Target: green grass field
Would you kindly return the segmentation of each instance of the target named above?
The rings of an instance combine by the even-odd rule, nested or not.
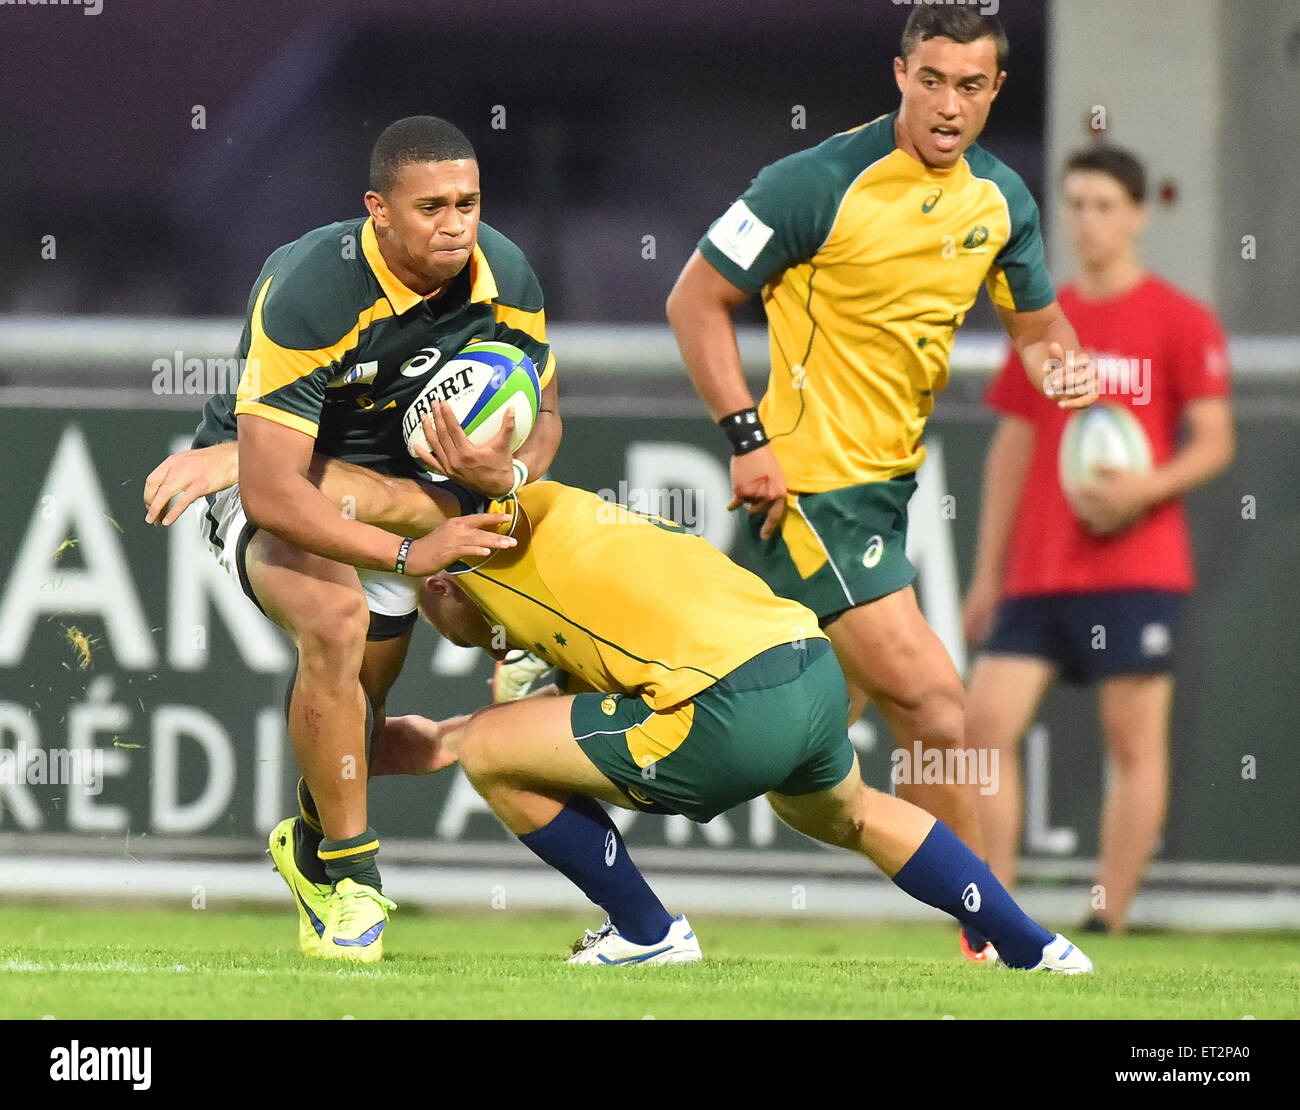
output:
[[[389,927],[385,961],[372,967],[327,965],[298,955],[292,913],[8,906],[0,909],[0,1018],[343,1018],[819,1018],[1243,1018],[1300,1018],[1300,934],[1175,934],[1083,939],[1100,972],[1092,977],[1045,977],[968,965],[957,954],[954,930],[936,926],[811,921],[769,922],[693,916],[707,958],[700,966],[614,969],[566,966],[567,945],[595,918],[519,913],[422,915],[400,912]]]

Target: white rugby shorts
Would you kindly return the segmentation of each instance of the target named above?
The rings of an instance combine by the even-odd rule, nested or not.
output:
[[[202,518],[204,536],[219,565],[234,579],[244,593],[261,608],[248,580],[245,562],[246,548],[257,530],[246,518],[237,484],[207,498],[208,507]],[[380,617],[401,618],[413,617],[418,607],[419,579],[388,572],[358,568],[358,575],[371,613]]]

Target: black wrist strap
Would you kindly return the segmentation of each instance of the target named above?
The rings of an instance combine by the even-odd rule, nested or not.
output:
[[[718,421],[719,426],[723,431],[731,445],[735,456],[743,455],[766,445],[769,441],[758,415],[756,408],[752,407],[729,415]]]
[[[401,541],[395,563],[395,572],[398,574],[405,574],[405,567],[410,548],[413,541],[411,537],[406,537]]]

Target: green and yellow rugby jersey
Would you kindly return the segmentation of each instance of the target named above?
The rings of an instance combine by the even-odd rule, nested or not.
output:
[[[596,690],[642,697],[655,711],[686,701],[762,651],[800,639],[825,639],[814,614],[799,603],[776,597],[758,577],[739,567],[709,543],[672,522],[634,512],[577,488],[546,481],[523,486],[515,499],[492,503],[489,511],[511,513],[513,520],[504,528],[520,541],[515,548],[495,553],[457,580],[492,624],[505,628],[512,642],[527,648]]]
[[[321,227],[276,250],[264,265],[251,294],[238,356],[247,361],[236,393],[212,398],[205,408],[194,446],[202,446],[235,438],[237,414],[255,414],[314,437],[319,453],[398,474],[416,473],[420,465],[408,455],[400,418],[438,362],[451,358],[473,339],[491,339],[516,344],[534,360],[543,388],[556,372],[547,337],[542,291],[522,252],[503,235],[481,222],[471,260],[438,296],[426,299],[400,282],[384,263],[369,216]]]
[[[760,172],[740,199],[714,224],[699,244],[700,252],[723,277],[745,292],[762,292],[770,336],[771,375],[759,412],[792,491],[811,494],[914,472],[925,458],[921,437],[936,392],[946,385],[953,337],[985,281],[997,306],[1029,312],[1049,305],[1056,297],[1044,257],[1037,206],[1019,176],[976,144],[952,170],[932,170],[896,147],[895,112],[771,164]]]

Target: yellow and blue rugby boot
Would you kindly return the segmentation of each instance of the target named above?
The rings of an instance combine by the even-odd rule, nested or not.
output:
[[[327,903],[323,931],[316,954],[325,958],[350,960],[362,962],[376,962],[382,958],[383,951],[382,936],[390,911],[396,909],[396,904],[371,887],[356,882],[350,878],[343,878],[336,883]]]
[[[296,863],[295,849],[299,818],[291,817],[279,823],[270,833],[268,851],[275,870],[282,876],[294,897],[299,919],[299,946],[303,954],[318,957],[321,938],[325,930],[325,918],[331,887],[314,883],[304,875]]]

